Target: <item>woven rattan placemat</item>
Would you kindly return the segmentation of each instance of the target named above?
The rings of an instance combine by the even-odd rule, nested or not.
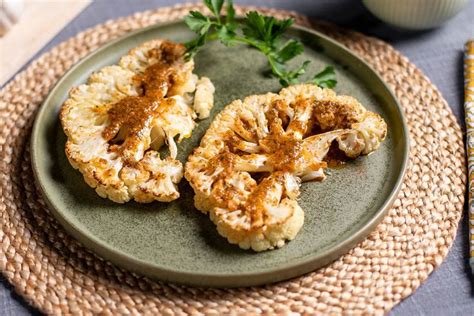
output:
[[[293,280],[263,287],[235,289],[217,289],[193,288],[155,282],[120,269],[94,255],[69,236],[49,213],[34,184],[28,147],[31,128],[38,107],[51,87],[65,71],[81,58],[104,43],[125,33],[157,22],[173,20],[183,17],[190,9],[203,9],[197,5],[185,5],[145,12],[96,26],[59,45],[39,58],[0,91],[0,97],[0,269],[19,294],[34,306],[47,313],[92,313],[119,314],[133,313],[168,314],[177,313],[280,312],[339,313],[349,311],[363,313],[384,313],[414,291],[442,261],[452,244],[462,212],[465,188],[464,150],[461,130],[447,104],[433,84],[407,59],[389,45],[379,40],[323,23],[317,23],[312,26],[338,40],[371,64],[392,88],[405,111],[411,138],[410,164],[399,198],[383,221],[367,239],[341,258],[326,267]],[[280,17],[294,17],[299,24],[311,25],[306,18],[290,12],[264,9],[264,13]],[[240,7],[239,12],[248,9]]]

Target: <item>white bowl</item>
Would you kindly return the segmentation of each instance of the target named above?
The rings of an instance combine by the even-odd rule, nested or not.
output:
[[[458,13],[468,2],[468,0],[363,0],[364,4],[370,12],[380,19],[385,22],[402,28],[419,30],[432,28],[440,25]]]

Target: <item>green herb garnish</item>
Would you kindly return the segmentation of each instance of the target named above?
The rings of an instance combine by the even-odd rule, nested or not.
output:
[[[322,71],[315,75],[311,81],[309,82],[316,84],[321,87],[324,88],[332,88],[336,86],[337,82],[334,69],[332,66],[326,66]]]
[[[199,36],[185,44],[187,51],[186,56],[188,60],[194,57],[207,41],[218,40],[228,47],[239,43],[248,45],[255,48],[265,55],[273,75],[278,78],[281,85],[285,87],[289,85],[299,83],[298,78],[305,73],[310,61],[304,61],[302,65],[293,70],[288,70],[285,65],[288,61],[301,54],[305,48],[301,43],[293,39],[283,41],[282,36],[290,26],[294,23],[293,19],[280,20],[270,16],[264,16],[255,11],[249,12],[241,23],[235,21],[235,12],[232,0],[226,0],[226,16],[220,14],[225,0],[203,0],[205,5],[209,8],[213,16],[209,18],[198,11],[191,11],[185,18],[186,25]],[[334,68],[329,66],[314,76],[310,82],[326,88],[333,88],[337,83]]]

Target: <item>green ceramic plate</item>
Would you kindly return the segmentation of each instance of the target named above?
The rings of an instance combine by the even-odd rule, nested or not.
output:
[[[299,63],[306,59],[312,61],[308,74],[314,74],[328,64],[336,66],[338,84],[336,89],[337,93],[355,96],[369,109],[381,114],[388,123],[389,130],[388,137],[379,150],[367,157],[362,157],[340,169],[332,170],[326,181],[319,183],[303,183],[300,204],[305,211],[305,224],[295,239],[279,250],[256,253],[239,249],[218,235],[212,221],[193,208],[193,192],[184,178],[180,185],[181,198],[171,203],[155,203],[143,205],[132,202],[120,205],[101,198],[83,181],[82,176],[69,165],[64,153],[65,137],[58,119],[58,112],[71,87],[81,84],[95,71],[107,65],[113,64],[130,49],[145,41],[157,38],[166,38],[183,42],[193,36],[182,22],[153,26],[128,35],[101,48],[79,62],[58,82],[44,103],[36,119],[32,139],[32,161],[36,178],[53,214],[73,236],[103,257],[121,266],[152,278],[193,285],[229,287],[257,285],[279,281],[300,275],[325,265],[343,254],[366,236],[382,218],[393,201],[400,187],[408,157],[408,141],[407,130],[401,110],[394,96],[378,75],[366,64],[352,53],[322,34],[302,28],[293,28],[290,35],[304,41],[306,51],[295,62]],[[265,77],[266,60],[254,50],[243,46],[227,48],[218,43],[212,43],[196,57],[196,73],[210,77],[216,86],[216,103],[210,119],[200,122],[192,137],[180,144],[179,157],[183,162],[202,137],[214,116],[227,104],[234,99],[281,89],[277,80]]]

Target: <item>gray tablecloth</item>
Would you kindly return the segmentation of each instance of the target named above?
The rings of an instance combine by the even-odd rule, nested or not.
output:
[[[460,121],[463,121],[463,108],[462,48],[467,38],[474,38],[474,1],[471,1],[466,9],[442,27],[430,31],[408,32],[392,28],[384,24],[371,15],[358,0],[340,0],[336,1],[326,0],[295,0],[291,1],[277,0],[234,0],[238,4],[250,4],[260,6],[277,7],[296,11],[317,19],[325,19],[382,39],[390,43],[403,53],[426,74],[439,89]],[[415,293],[402,302],[391,311],[390,315],[474,315],[474,280],[468,266],[468,233],[467,222],[465,218],[460,224],[456,240],[447,258],[443,263]],[[181,1],[159,0],[152,1],[140,0],[98,0],[85,9],[80,15],[67,26],[49,43],[37,55],[47,51],[52,47],[85,29],[113,18],[129,15],[135,12],[171,5]],[[29,307],[25,301],[15,293],[11,286],[0,275],[0,315],[28,315],[37,313],[34,308]]]

